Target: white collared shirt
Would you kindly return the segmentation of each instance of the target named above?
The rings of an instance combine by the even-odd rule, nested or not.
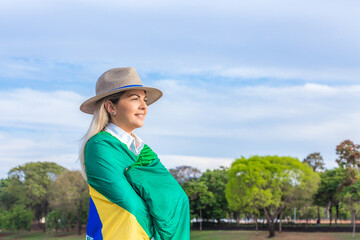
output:
[[[143,140],[141,139],[133,133],[133,134],[135,137],[135,138],[123,130],[119,127],[112,123],[109,123],[104,130],[109,133],[113,136],[120,140],[120,141],[126,145],[127,145],[128,149],[132,152],[137,156],[139,155],[144,146]]]

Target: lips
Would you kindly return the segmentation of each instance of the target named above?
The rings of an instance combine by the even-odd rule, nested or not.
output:
[[[145,114],[143,113],[138,113],[134,115],[137,117],[142,118],[146,117],[145,116]]]

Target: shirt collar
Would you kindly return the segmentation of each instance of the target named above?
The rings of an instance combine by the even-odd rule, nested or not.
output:
[[[135,155],[139,155],[144,145],[143,140],[141,139],[133,133],[134,137],[133,137],[129,134],[123,130],[119,127],[112,123],[110,123],[106,126],[105,131],[109,133],[120,140],[120,141],[126,145],[127,145],[128,149],[134,153]]]

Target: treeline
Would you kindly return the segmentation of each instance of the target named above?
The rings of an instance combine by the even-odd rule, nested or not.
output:
[[[356,214],[360,211],[360,185],[359,174],[360,146],[346,139],[336,147],[338,168],[325,170],[323,158],[320,153],[309,154],[301,163],[297,158],[274,156],[256,156],[236,159],[229,168],[222,167],[202,173],[197,169],[189,166],[181,166],[169,170],[183,188],[189,198],[191,214],[191,219],[197,219],[201,231],[203,222],[210,221],[220,223],[224,219],[231,219],[254,218],[257,230],[257,219],[265,219],[268,225],[270,238],[275,235],[275,224],[279,224],[279,231],[281,231],[282,221],[292,215],[295,208],[298,218],[307,219],[317,218],[319,224],[327,211],[329,215],[331,226],[334,217],[336,226],[339,218],[352,220],[355,231]],[[23,164],[10,170],[7,178],[0,180],[0,228],[11,230],[29,229],[33,226],[40,226],[43,230],[50,229],[68,231],[76,227],[80,235],[82,225],[86,224],[89,204],[88,185],[83,179],[79,171],[70,171],[54,163],[48,162],[37,162]]]
[[[327,211],[331,226],[334,214],[336,228],[339,217],[346,219],[352,218],[353,234],[355,234],[355,224],[356,214],[360,209],[360,182],[359,178],[360,154],[360,145],[356,144],[349,140],[344,140],[336,148],[338,168],[326,170],[324,166],[324,161],[320,153],[310,153],[301,163],[297,158],[274,156],[253,156],[249,158],[241,158],[234,161],[229,169],[223,167],[201,174],[199,170],[185,166],[169,170],[182,186],[189,198],[192,218],[198,218],[201,231],[202,222],[217,220],[218,224],[223,219],[235,217],[239,220],[240,216],[255,219],[256,229],[259,218],[266,219],[269,231],[269,237],[275,236],[275,224],[279,224],[279,231],[281,231],[283,219],[289,219],[295,209],[297,216],[303,219],[316,219],[320,225],[321,219]]]
[[[35,224],[45,232],[47,228],[53,229],[57,231],[61,229],[68,231],[76,227],[81,235],[81,226],[86,223],[89,203],[88,187],[81,175],[80,171],[70,171],[52,162],[31,162],[11,169],[8,174],[8,178],[0,180],[0,227],[9,230],[18,230],[23,229],[30,230],[31,226]]]

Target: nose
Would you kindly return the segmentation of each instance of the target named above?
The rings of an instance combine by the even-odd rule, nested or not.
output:
[[[148,107],[146,102],[143,100],[141,100],[140,109],[147,109],[147,107]]]

